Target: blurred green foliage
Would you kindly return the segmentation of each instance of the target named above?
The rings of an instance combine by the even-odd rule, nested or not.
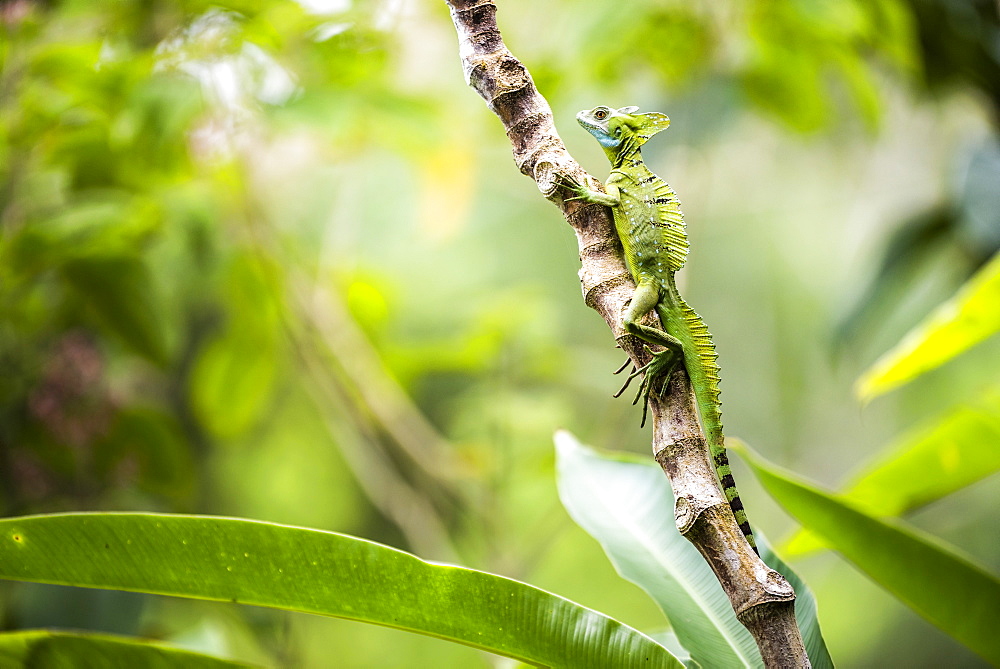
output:
[[[649,442],[630,406],[610,399],[618,360],[605,328],[578,298],[576,248],[558,215],[513,168],[501,127],[464,83],[446,9],[433,3],[244,1],[167,3],[4,0],[0,6],[0,502],[4,515],[71,510],[147,510],[236,515],[346,532],[530,581],[646,630],[661,627],[664,619],[639,590],[619,580],[595,543],[572,524],[555,495],[551,432],[569,426],[590,444],[645,453]],[[577,159],[603,177],[605,160],[571,122],[575,110],[601,103],[637,104],[671,114],[672,132],[646,156],[684,200],[693,242],[685,292],[709,323],[720,351],[728,429],[792,468],[832,484],[911,426],[946,421],[995,386],[996,337],[860,412],[850,393],[855,376],[995,253],[1000,240],[996,195],[997,9],[991,0],[784,2],[663,3],[502,3],[499,18],[507,42],[533,73]],[[490,660],[472,649],[353,623],[149,597],[103,605],[119,595],[4,583],[0,602],[5,629],[55,624],[66,607],[91,612],[82,619],[94,629],[148,636],[247,661],[302,666],[366,666],[390,644],[394,655],[381,666],[483,666]],[[976,658],[825,553],[795,564],[815,592],[831,655],[844,666],[865,666],[888,656],[907,664],[975,666]],[[910,520],[1000,570],[1000,548],[984,529],[1000,497],[994,476],[922,508]],[[792,527],[771,501],[736,471],[751,520],[773,537]]]

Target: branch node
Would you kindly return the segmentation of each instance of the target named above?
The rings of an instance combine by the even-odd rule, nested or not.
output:
[[[632,283],[631,276],[626,272],[608,277],[585,290],[584,297],[585,303],[590,307],[596,309],[597,300],[600,294],[606,291],[623,286],[627,286],[631,287]]]
[[[609,253],[609,252],[618,254],[621,250],[621,245],[617,238],[604,238],[581,249],[580,254],[581,261],[593,256]]]
[[[538,188],[543,195],[548,198],[554,195],[559,187],[559,171],[558,167],[555,163],[548,160],[540,160],[535,163],[532,175]]]
[[[675,504],[675,523],[679,531],[682,535],[686,534],[694,523],[697,517],[694,507],[691,502],[687,497],[677,497]]]
[[[761,583],[765,591],[769,594],[782,599],[794,599],[795,595],[793,588],[783,576],[760,561],[760,564],[755,567],[757,581]]]

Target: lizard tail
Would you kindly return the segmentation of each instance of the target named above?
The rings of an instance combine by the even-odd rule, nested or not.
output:
[[[676,288],[670,284],[683,317],[685,334],[680,338],[684,344],[687,370],[692,381],[703,428],[719,481],[736,521],[748,543],[759,557],[759,552],[733,477],[724,442],[721,412],[719,368],[716,362],[717,357],[710,333],[701,317],[676,294]],[[688,359],[688,351],[694,354]]]
[[[755,553],[759,556],[759,552],[741,500],[732,475],[727,453],[724,447],[712,447],[713,461],[724,493],[738,525],[745,538]]]
[[[748,543],[759,557],[759,552],[733,477],[724,441],[721,411],[719,370],[714,344],[703,319],[678,295],[672,272],[663,283],[664,290],[668,292],[675,306],[673,312],[663,308],[659,312],[662,323],[669,324],[668,330],[681,341],[684,349],[685,365],[692,384],[701,424],[718,479],[736,521]]]

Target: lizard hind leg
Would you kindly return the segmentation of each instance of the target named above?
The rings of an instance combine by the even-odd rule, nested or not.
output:
[[[632,379],[641,376],[642,380],[633,404],[637,404],[641,399],[643,403],[642,427],[645,423],[648,407],[648,398],[658,382],[657,396],[662,396],[670,373],[683,361],[683,347],[680,341],[662,330],[641,324],[637,321],[656,308],[661,298],[660,288],[652,281],[640,281],[633,295],[631,302],[623,319],[624,330],[650,344],[664,346],[663,350],[653,352],[647,345],[645,350],[653,356],[650,362],[632,371],[622,387],[615,396],[620,396],[628,386]]]

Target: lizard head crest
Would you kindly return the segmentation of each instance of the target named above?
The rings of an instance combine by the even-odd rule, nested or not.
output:
[[[616,109],[605,106],[599,106],[592,109],[579,112],[576,117],[581,126],[597,138],[603,147],[610,152],[617,153],[624,150],[636,149],[657,133],[667,128],[670,122],[666,115],[658,112],[652,112],[637,114],[638,106],[629,106]]]

